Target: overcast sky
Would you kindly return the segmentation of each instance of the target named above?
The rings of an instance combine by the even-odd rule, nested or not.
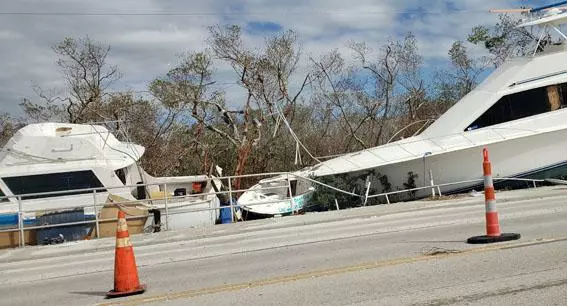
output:
[[[44,88],[62,88],[64,84],[55,63],[56,57],[50,47],[67,36],[80,37],[88,35],[95,40],[112,45],[108,62],[119,67],[123,77],[116,89],[146,90],[148,82],[166,72],[176,61],[179,53],[203,49],[208,26],[216,24],[238,24],[244,28],[246,40],[252,45],[261,45],[265,35],[275,31],[294,29],[299,33],[304,53],[316,57],[335,48],[346,51],[348,40],[365,41],[373,46],[378,46],[390,36],[399,36],[411,30],[417,37],[421,51],[428,64],[446,58],[447,51],[454,40],[465,40],[472,26],[479,24],[494,24],[497,16],[486,11],[491,8],[504,8],[545,4],[553,1],[451,0],[285,0],[279,1],[257,0],[99,0],[95,1],[63,0],[0,0],[0,111],[19,115],[19,103],[24,96],[38,101],[32,87],[35,83]],[[216,77],[229,95],[238,95],[237,88],[229,83],[235,80],[228,70],[220,66]]]

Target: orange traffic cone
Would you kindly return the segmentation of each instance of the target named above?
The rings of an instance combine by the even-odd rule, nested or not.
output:
[[[521,235],[513,233],[502,233],[501,234],[497,208],[496,210],[496,201],[490,162],[488,155],[488,151],[485,147],[483,150],[483,168],[485,196],[485,207],[486,229],[487,235],[483,236],[478,236],[472,237],[467,240],[468,243],[473,244],[490,243],[507,241],[520,239]]]
[[[140,286],[133,248],[129,238],[129,234],[125,217],[125,213],[120,209],[118,212],[118,217],[116,239],[114,278],[114,289],[107,293],[107,297],[118,297],[143,293],[146,288],[145,284]]]

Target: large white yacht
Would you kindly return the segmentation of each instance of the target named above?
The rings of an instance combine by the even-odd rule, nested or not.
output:
[[[419,135],[384,145],[334,158],[298,172],[296,179],[309,176],[320,177],[342,174],[358,179],[362,186],[369,186],[376,193],[408,189],[408,186],[422,187],[431,185],[430,174],[435,184],[442,184],[482,179],[482,150],[486,147],[489,151],[494,177],[551,177],[567,173],[567,60],[567,36],[561,32],[558,26],[567,22],[567,13],[561,10],[554,9],[525,22],[520,27],[537,26],[544,29],[543,33],[550,29],[558,33],[563,42],[545,46],[545,50],[523,57],[511,58]],[[263,188],[278,184],[288,186],[285,176],[261,181],[241,196],[239,203],[247,211],[266,215],[291,212],[292,202],[287,188],[281,188],[275,192]],[[469,182],[442,187],[441,192],[457,192],[475,187],[479,183]],[[291,193],[293,197],[304,196],[311,191],[307,188],[302,188],[296,193]],[[267,197],[279,200],[278,205],[271,204],[249,205],[256,203],[264,203]],[[431,190],[419,190],[414,197],[424,197],[431,194]],[[358,190],[358,194],[364,195],[364,190]]]
[[[219,200],[212,191],[212,182],[209,176],[163,177],[154,177],[145,172],[137,163],[146,150],[142,146],[132,143],[119,141],[108,129],[100,125],[56,123],[40,123],[28,125],[19,130],[0,151],[0,227],[9,227],[17,224],[19,203],[15,197],[1,199],[4,195],[9,196],[20,195],[26,223],[38,225],[36,221],[47,212],[55,210],[69,210],[83,205],[84,216],[79,218],[92,219],[95,213],[94,204],[95,197],[99,209],[113,197],[130,201],[146,200],[133,205],[149,212],[145,226],[154,228],[167,223],[168,229],[174,229],[215,224],[219,215],[218,210],[204,210],[208,208],[219,208]],[[165,221],[165,200],[168,200],[168,217]],[[139,184],[152,184],[147,186],[127,187]],[[96,193],[87,189],[100,188]],[[65,193],[44,194],[49,192],[67,192]]]

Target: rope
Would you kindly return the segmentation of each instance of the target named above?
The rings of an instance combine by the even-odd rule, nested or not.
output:
[[[301,153],[299,145],[296,141],[296,145],[295,162],[296,166],[297,165],[299,161],[299,164],[302,164],[301,155]]]
[[[122,133],[125,138],[127,142],[127,146],[134,152],[134,156],[126,152],[117,149],[108,144],[107,142],[93,124],[89,125],[94,129],[101,138],[110,149],[124,154],[131,158],[136,165],[136,169],[137,169],[141,180],[144,184],[146,183],[145,176],[140,166],[137,161],[142,157],[137,155],[137,151],[133,149],[132,143],[129,138],[127,134],[121,129],[118,130],[119,133]],[[146,187],[148,186],[144,186],[144,189],[147,195],[149,195],[149,193]],[[110,135],[110,131],[106,132]]]
[[[363,196],[348,191],[342,190],[340,189],[321,182],[314,179],[313,179],[296,174],[290,173],[290,175],[312,182],[331,189],[345,194],[362,198]]]
[[[285,117],[282,110],[280,108],[278,104],[279,103],[274,103],[274,104],[276,108],[277,112],[288,129],[290,133],[296,142],[296,146],[301,146],[307,153],[311,158],[319,163],[321,163],[322,162],[310,153],[310,152],[300,140],[291,127],[289,123]]]
[[[95,134],[99,135],[104,142],[105,140],[105,145],[109,147],[110,149],[115,151],[126,155],[131,158],[135,163],[137,159],[127,152],[117,149],[108,144],[104,137],[102,136],[100,131],[98,131],[94,125],[90,124],[90,125],[97,133]],[[106,132],[110,134],[110,131],[108,131]],[[136,151],[134,150],[133,150],[134,152]]]

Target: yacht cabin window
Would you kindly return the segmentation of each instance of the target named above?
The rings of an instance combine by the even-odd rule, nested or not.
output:
[[[126,184],[126,168],[121,168],[116,170],[115,169],[115,173],[120,180],[125,186]]]
[[[5,194],[0,187],[0,197],[4,197],[5,195]],[[7,198],[2,198],[4,199],[0,199],[0,202],[7,202],[10,200]]]
[[[86,171],[81,171],[35,175],[11,177],[4,177],[3,179],[9,189],[16,195],[35,193],[53,192],[60,191],[67,191],[80,189],[97,188],[104,186],[91,170]],[[70,195],[75,194],[92,193],[92,191],[75,191],[67,193],[61,194],[27,196],[21,198],[23,199],[33,199],[51,197]]]
[[[467,131],[490,126],[544,113],[557,110],[567,106],[567,83],[552,85],[533,89],[509,95],[503,97],[465,129]]]

